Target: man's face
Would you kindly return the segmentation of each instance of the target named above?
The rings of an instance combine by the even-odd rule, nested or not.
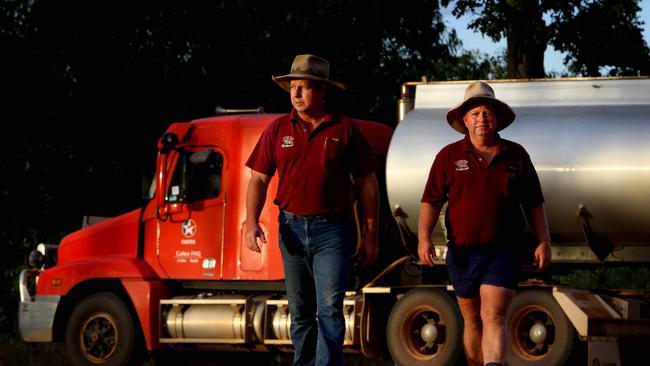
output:
[[[308,80],[300,79],[290,81],[290,92],[291,102],[293,106],[298,112],[305,113],[321,109],[323,104],[323,99],[325,91],[324,85]]]
[[[469,132],[470,136],[479,137],[489,137],[495,135],[497,123],[495,110],[490,103],[478,103],[473,106],[464,114],[463,121]]]

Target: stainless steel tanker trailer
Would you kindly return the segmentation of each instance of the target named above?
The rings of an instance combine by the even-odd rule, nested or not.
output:
[[[572,289],[553,285],[551,275],[574,269],[600,268],[607,266],[629,266],[630,270],[646,267],[650,262],[650,78],[577,78],[490,82],[498,98],[507,102],[517,114],[515,122],[500,133],[501,137],[521,143],[529,153],[541,180],[552,242],[553,263],[547,273],[527,272],[508,315],[509,345],[507,365],[560,365],[568,361],[576,337],[588,344],[588,365],[596,364],[621,365],[620,341],[624,339],[649,337],[650,329],[647,292],[609,289],[601,291]],[[461,99],[468,82],[405,83],[398,108],[400,121],[391,140],[386,163],[386,183],[389,201],[405,242],[415,254],[419,202],[434,156],[443,146],[463,138],[446,123],[445,113]],[[420,364],[443,365],[426,353],[435,348],[415,336],[427,340],[430,330],[424,325],[420,331],[403,331],[401,340],[407,347],[392,347],[389,335],[389,349],[397,348]],[[439,259],[444,257],[446,248],[444,229],[439,223],[433,235]],[[427,318],[426,325],[437,323],[428,319],[441,312],[418,309],[414,300],[415,315],[401,317],[415,324],[419,315]],[[421,278],[424,285],[436,282],[425,275]],[[409,296],[408,291],[398,301],[396,307]]]

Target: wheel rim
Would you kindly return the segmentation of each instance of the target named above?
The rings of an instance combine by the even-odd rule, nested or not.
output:
[[[521,309],[513,316],[510,329],[510,338],[513,351],[517,353],[520,357],[529,361],[535,361],[543,358],[552,352],[555,340],[556,325],[550,313],[541,307],[532,305]],[[540,334],[540,331],[545,334],[534,341],[535,334]]]
[[[433,358],[443,350],[444,346],[446,325],[439,311],[433,307],[427,306],[420,306],[412,309],[405,318],[402,328],[402,339],[406,349],[415,359],[421,360],[425,360]]]
[[[88,318],[81,328],[79,341],[81,350],[84,356],[89,360],[95,363],[100,363],[106,361],[116,352],[119,339],[119,332],[115,321],[113,317],[106,313],[97,313]]]

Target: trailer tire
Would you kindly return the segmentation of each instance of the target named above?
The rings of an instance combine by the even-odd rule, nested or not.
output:
[[[408,366],[422,366],[451,365],[455,363],[462,350],[462,337],[463,321],[456,304],[447,294],[440,290],[429,288],[418,288],[410,291],[403,295],[396,303],[390,313],[387,324],[387,345],[392,358],[397,365]]]
[[[95,366],[99,365],[108,366],[128,365],[137,362],[136,351],[137,336],[132,315],[124,301],[114,294],[107,292],[102,292],[90,296],[81,300],[74,308],[69,319],[65,334],[65,349],[72,364],[76,366]]]
[[[576,338],[575,330],[563,311],[553,297],[549,290],[533,289],[517,293],[508,311],[507,324],[509,343],[506,361],[508,365],[518,366],[522,365],[533,366],[557,366],[565,364],[571,354]],[[532,326],[537,326],[537,329],[532,329]],[[536,342],[532,338],[537,338]]]

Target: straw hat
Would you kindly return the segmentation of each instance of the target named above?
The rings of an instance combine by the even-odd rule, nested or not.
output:
[[[488,102],[494,107],[497,121],[497,126],[496,130],[499,131],[510,125],[514,120],[516,116],[510,106],[496,98],[494,91],[487,83],[480,81],[475,81],[466,88],[463,101],[449,110],[446,117],[448,122],[452,128],[465,135],[468,131],[463,121],[463,117],[469,106],[474,104],[479,101]]]
[[[287,91],[290,91],[290,81],[296,79],[303,79],[323,81],[345,90],[346,88],[345,84],[335,81],[329,79],[329,75],[330,71],[329,62],[321,57],[309,54],[296,55],[292,64],[291,69],[289,74],[280,76],[272,76],[272,79]]]

